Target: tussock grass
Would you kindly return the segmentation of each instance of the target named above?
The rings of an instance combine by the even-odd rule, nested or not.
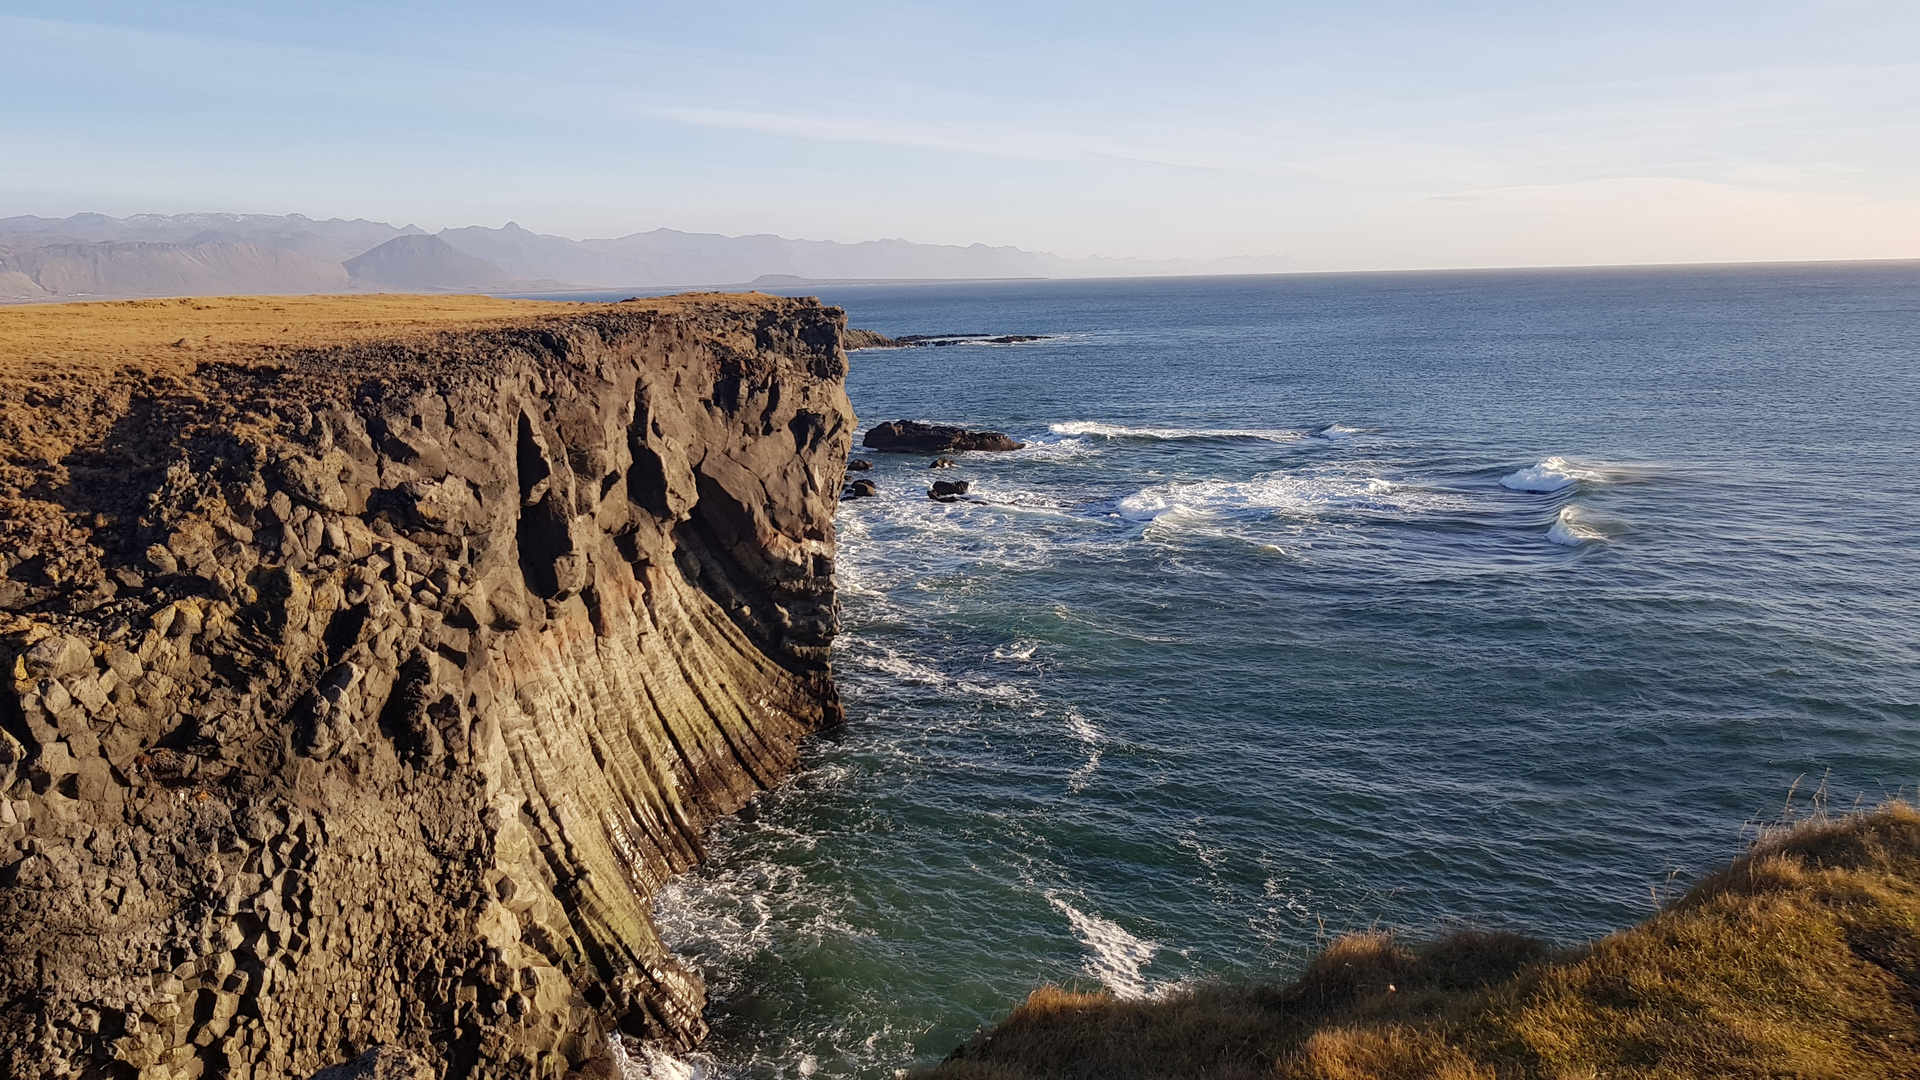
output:
[[[1871,1078],[1920,1077],[1920,812],[1893,802],[1869,813],[1816,820],[1764,834],[1746,854],[1691,888],[1646,922],[1574,950],[1554,950],[1520,935],[1470,930],[1418,945],[1376,933],[1343,936],[1315,958],[1297,982],[1279,987],[1200,986],[1141,1002],[1045,987],[927,1076],[931,1080],[1039,1080],[1043,1078],[1285,1078],[1289,1080],[1566,1080],[1583,1077],[1740,1077]]]

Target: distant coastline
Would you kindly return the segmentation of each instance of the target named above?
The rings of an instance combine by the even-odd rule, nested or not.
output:
[[[616,238],[578,240],[536,233],[511,222],[500,228],[469,226],[438,231],[372,221],[216,213],[212,214],[0,218],[0,303],[142,298],[193,295],[350,293],[355,292],[478,293],[548,298],[594,290],[646,293],[696,289],[736,291],[867,285],[1282,272],[1299,269],[1293,260],[1279,257],[1238,257],[1208,261],[1092,257],[1075,259],[1006,246],[923,244],[894,239],[850,243],[791,239],[770,235],[728,236],[657,229]]]

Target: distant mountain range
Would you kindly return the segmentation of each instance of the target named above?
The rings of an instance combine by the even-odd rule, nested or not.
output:
[[[0,301],[122,298],[231,293],[301,293],[367,291],[520,293],[817,283],[859,281],[1112,277],[1280,272],[1295,268],[1289,259],[1240,257],[1209,262],[1112,258],[1073,259],[1010,247],[931,245],[892,240],[847,243],[788,239],[772,235],[728,236],[660,229],[613,239],[574,240],[531,232],[511,222],[499,229],[472,226],[431,233],[372,221],[238,214],[136,215],[125,219],[81,213],[63,220],[25,216],[0,219]]]

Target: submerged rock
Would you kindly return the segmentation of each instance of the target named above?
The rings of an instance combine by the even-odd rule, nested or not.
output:
[[[899,453],[938,453],[946,451],[1011,451],[1021,449],[1026,445],[1003,433],[988,431],[971,431],[955,426],[927,424],[915,421],[897,420],[876,425],[866,433],[861,444],[869,449]]]
[[[945,469],[957,467],[957,463],[951,459],[942,457],[943,458],[937,458],[929,465],[929,469]]]

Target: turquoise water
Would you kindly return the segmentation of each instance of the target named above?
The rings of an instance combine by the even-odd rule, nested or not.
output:
[[[1023,452],[961,455],[961,469],[930,475],[926,458],[874,455],[881,496],[842,506],[839,568],[846,628],[837,653],[849,724],[810,746],[802,773],[713,836],[711,863],[667,889],[658,907],[667,938],[707,975],[716,1040],[689,1064],[713,1076],[880,1076],[935,1059],[1048,980],[1143,994],[1199,978],[1285,978],[1329,932],[1380,924],[1424,932],[1468,920],[1577,942],[1647,916],[1655,895],[1736,852],[1750,823],[1779,816],[1793,784],[1838,806],[1912,791],[1920,773],[1920,267],[1907,265],[1064,282],[829,290],[857,325],[892,334],[969,332],[1057,334],[1036,344],[856,352],[848,387],[863,424],[909,417],[1005,430],[1030,442]],[[932,475],[973,481],[970,501],[935,504],[923,494]]]

